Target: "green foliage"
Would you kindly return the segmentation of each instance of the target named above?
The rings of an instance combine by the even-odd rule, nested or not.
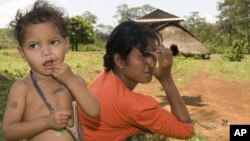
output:
[[[183,140],[176,139],[172,138],[169,138],[159,134],[153,134],[147,131],[143,131],[139,133],[131,138],[130,141],[183,141]],[[209,140],[204,136],[199,133],[197,133],[191,138],[184,141],[207,141]]]
[[[188,141],[208,141],[208,138],[199,133],[196,133],[195,136],[194,135],[191,139],[185,140]],[[175,139],[171,139],[168,141],[182,141],[184,140]]]
[[[220,20],[215,23],[208,23],[205,18],[200,17],[198,12],[191,12],[191,16],[185,16],[186,19],[182,24],[185,28],[197,37],[202,43],[207,44],[208,44],[210,48],[212,53],[224,53],[224,49],[225,51],[228,46],[231,46],[234,40],[242,40],[250,44],[250,17],[249,19],[250,11],[250,1],[248,0],[223,0],[219,2],[218,1],[217,5],[219,12],[220,12],[217,17]]]
[[[199,40],[203,43],[205,44],[209,44],[211,48],[211,45],[219,47],[222,45],[218,44],[222,41],[218,38],[218,29],[217,25],[212,23],[208,23],[205,18],[199,16],[199,12],[191,12],[191,15],[189,16],[185,16],[186,20],[181,23],[183,27],[192,33]],[[219,50],[213,47],[211,53],[218,53]]]
[[[248,0],[224,0],[219,2],[218,3],[218,9],[220,12],[218,16],[219,20],[218,24],[221,31],[221,34],[225,36],[227,34],[228,34],[228,38],[227,39],[229,44],[227,45],[231,45],[233,41],[234,40],[238,39],[239,40],[245,40],[249,45],[250,38],[250,34],[249,36],[250,30],[249,32],[250,18],[249,19],[250,11],[250,1]]]
[[[11,30],[8,28],[4,28],[0,29],[0,49],[9,48],[11,48],[16,47],[16,43],[14,38],[13,37],[11,33]]]
[[[122,4],[118,6],[117,9],[116,13],[118,13],[113,17],[117,18],[119,23],[126,22],[124,21],[134,20],[145,15],[146,14],[156,9],[157,8],[155,8],[150,5],[144,5],[141,7],[130,7],[126,4]]]
[[[233,43],[232,47],[229,48],[223,56],[223,60],[224,59],[231,61],[237,61],[239,62],[245,58],[244,53],[246,53],[246,49],[247,45],[244,41],[237,40],[236,39]]]
[[[92,25],[86,20],[82,19],[84,18],[80,16],[74,16],[76,17],[71,17],[69,20],[69,27],[70,42],[72,45],[72,51],[78,51],[78,46],[80,43],[85,44],[94,43],[94,34]]]
[[[0,75],[0,83],[1,81],[0,88],[0,120],[3,118],[4,110],[5,109],[1,108],[2,107],[6,107],[7,97],[6,95],[8,92],[12,83],[14,80],[9,80],[2,76],[1,72]]]
[[[109,25],[106,25],[100,24],[96,26],[95,31],[95,40],[98,41],[106,42],[107,41],[110,34],[114,28],[115,27],[113,27]]]
[[[97,20],[97,17],[95,15],[88,11],[85,11],[82,16],[83,16],[84,19],[88,21],[88,22],[92,24],[96,24]]]
[[[96,44],[92,44],[80,45],[79,47],[79,51],[93,52],[94,51],[103,51],[104,49],[104,44],[103,46],[102,42],[97,43],[99,42],[94,43]]]
[[[226,48],[222,46],[218,46],[218,44],[212,43],[205,43],[206,47],[208,47],[210,51],[211,54],[222,54],[226,51],[224,51],[225,49]]]

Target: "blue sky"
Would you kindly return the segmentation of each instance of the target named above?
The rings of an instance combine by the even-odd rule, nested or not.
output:
[[[206,18],[208,22],[212,22],[216,21],[216,17],[218,14],[217,6],[217,2],[222,0],[47,0],[51,3],[64,8],[68,12],[69,16],[80,15],[86,11],[89,11],[98,17],[98,23],[108,24],[113,26],[117,25],[117,19],[112,18],[116,14],[117,6],[121,4],[126,4],[130,7],[135,7],[141,6],[145,4],[149,4],[154,7],[170,13],[183,18],[183,16],[189,16],[191,12],[198,11],[200,16]],[[33,4],[34,0],[0,0],[0,28],[6,27],[10,21],[14,18],[17,10],[20,9],[24,9]]]

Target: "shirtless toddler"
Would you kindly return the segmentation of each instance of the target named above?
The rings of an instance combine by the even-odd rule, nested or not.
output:
[[[34,4],[32,8],[23,12],[19,10],[16,15],[16,19],[11,22],[11,25],[14,29],[14,34],[19,44],[18,51],[24,60],[26,60],[31,70],[29,75],[21,80],[15,82],[12,86],[9,93],[7,106],[4,114],[3,125],[3,131],[5,139],[10,140],[19,140],[26,139],[32,141],[51,141],[55,140],[60,141],[65,141],[82,140],[81,129],[77,120],[76,107],[76,101],[82,110],[90,117],[97,117],[99,114],[99,103],[93,95],[87,89],[85,81],[79,76],[74,75],[71,71],[68,65],[64,63],[65,54],[69,45],[70,40],[68,36],[67,25],[67,18],[61,9],[52,5],[45,1],[38,0]]]

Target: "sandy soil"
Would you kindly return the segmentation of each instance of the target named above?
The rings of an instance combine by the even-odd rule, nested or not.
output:
[[[208,73],[205,62],[202,69],[193,76],[192,82],[185,86],[179,87],[178,88],[190,112],[192,118],[195,124],[195,130],[201,134],[207,137],[209,141],[229,141],[229,124],[250,124],[250,82],[236,82],[221,80],[220,77],[213,74]],[[152,81],[150,85],[140,85],[135,89],[143,93],[148,93],[152,96],[157,99],[164,108],[169,109],[169,106],[166,100],[165,101],[164,93],[160,87],[159,83],[155,80],[156,81]]]

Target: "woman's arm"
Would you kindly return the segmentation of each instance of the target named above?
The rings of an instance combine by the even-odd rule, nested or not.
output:
[[[172,113],[175,115],[178,120],[187,123],[192,123],[191,118],[183,100],[180,95],[172,77],[173,76],[169,76],[169,78],[161,79],[160,82],[165,92],[171,108]]]
[[[158,67],[157,65],[152,67],[151,70],[153,75],[158,79],[162,86],[166,94],[168,101],[169,101],[171,110],[178,120],[183,121],[181,122],[191,123],[191,119],[189,113],[183,100],[180,95],[178,90],[175,84],[171,74],[172,64],[172,55],[170,49],[163,47],[156,46],[154,52],[151,52],[151,54],[153,54],[156,59],[156,63],[158,60]]]

